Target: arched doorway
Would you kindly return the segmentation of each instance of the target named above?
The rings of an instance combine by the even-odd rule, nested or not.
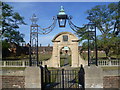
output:
[[[60,67],[67,66],[71,66],[71,57],[72,53],[71,55],[71,49],[69,47],[65,46],[66,47],[62,47],[60,51]]]
[[[45,62],[45,61],[43,65],[48,65],[48,67],[61,67],[61,61],[60,58],[61,58],[61,54],[62,54],[62,52],[67,52],[65,60],[67,58],[67,59],[70,58],[71,60],[70,61],[69,60],[66,60],[66,64],[68,62],[71,62],[67,64],[71,65],[71,67],[79,67],[80,66],[80,61],[79,62],[78,41],[80,40],[75,35],[69,32],[62,32],[56,35],[56,36],[53,38],[52,42],[53,42],[53,52],[52,52],[52,56],[51,59]],[[69,56],[68,52],[71,52]],[[64,50],[64,49],[68,49],[68,50]],[[68,58],[67,58],[67,55],[68,55]],[[64,66],[64,63],[63,63]]]

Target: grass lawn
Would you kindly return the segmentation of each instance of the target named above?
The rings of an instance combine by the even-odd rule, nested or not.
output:
[[[26,67],[2,67],[2,70],[25,70]],[[120,70],[120,67],[108,66],[106,67],[100,67],[104,70]],[[48,67],[48,70],[59,70],[56,68],[52,67]],[[75,68],[72,70],[80,70],[80,68]]]
[[[65,63],[65,59],[67,59],[67,61],[69,64],[70,66],[71,64],[71,56],[69,54],[67,57],[64,55],[60,55],[60,65],[61,67],[64,66]]]
[[[45,61],[50,59],[52,55],[53,54],[39,54],[39,61]]]
[[[21,55],[23,56],[18,56],[12,57],[14,56],[4,58],[2,59],[7,61],[9,60],[10,61],[21,61],[26,60],[24,61],[29,60],[29,55]],[[52,54],[39,54],[39,61],[49,60],[51,58]]]
[[[27,68],[25,67],[3,67],[1,68],[4,72],[4,70],[23,70],[23,71]],[[59,70],[56,68],[52,67],[48,67],[48,70]]]
[[[2,58],[2,60],[7,61],[18,61],[29,60],[29,55],[23,55],[19,56],[14,56],[16,57],[12,56],[4,58]]]
[[[29,60],[29,55],[20,55],[22,56],[14,57],[8,57],[7,56],[6,61],[10,60],[11,61],[24,61]],[[52,52],[51,54],[49,53],[44,53],[46,54],[40,53],[39,56],[39,61],[44,61],[49,60],[52,56]],[[102,53],[98,52],[98,60],[108,60],[106,57],[105,53]],[[88,60],[88,53],[87,52],[83,52],[81,55],[81,56],[84,60]],[[60,65],[63,66],[64,64],[64,58],[66,57],[61,55],[60,60]],[[68,56],[68,60],[67,58],[69,64],[71,65],[71,58],[72,57]],[[113,60],[115,60],[117,56],[115,55],[111,55]],[[93,58],[94,60],[95,56],[94,58],[94,53],[91,53],[91,55]],[[120,55],[118,57],[120,60]]]
[[[48,67],[48,70],[60,70],[58,68],[52,67]]]
[[[104,71],[105,70],[120,70],[120,67],[108,66],[106,67],[102,67]]]
[[[98,60],[106,60],[107,59],[105,53],[102,53],[98,52]],[[81,55],[84,60],[88,60],[88,53],[87,52],[83,52]],[[111,55],[111,58],[115,59],[117,56],[117,55],[113,55],[115,54]],[[94,53],[91,53],[91,55],[94,59],[95,58]],[[118,57],[120,60],[120,55],[118,55]]]

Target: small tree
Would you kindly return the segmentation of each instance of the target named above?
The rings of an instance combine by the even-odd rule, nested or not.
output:
[[[119,37],[116,36],[115,38],[115,32],[116,22],[119,23],[120,23],[119,21],[120,17],[118,13],[119,13],[119,9],[118,11],[120,3],[120,2],[118,3],[111,3],[108,5],[98,5],[87,11],[87,14],[92,16],[88,16],[87,19],[92,22],[96,24],[97,30],[98,30],[102,33],[101,34],[99,37],[99,45],[97,45],[103,49],[101,50],[104,50],[106,54],[107,58],[108,57],[110,56],[109,52],[110,53],[111,48],[113,45],[113,43],[116,43],[116,46],[118,42],[115,42],[116,39],[114,39]],[[83,40],[87,39],[87,33],[84,34],[84,36],[82,32],[87,32],[87,27],[84,25],[85,26],[76,32],[79,37],[82,37],[79,39]],[[118,29],[120,28],[119,26]]]
[[[20,16],[20,14],[16,12],[13,11],[13,7],[12,7],[9,5],[3,2],[2,3],[2,7],[1,5],[2,9],[2,18],[1,16],[2,20],[2,33],[3,39],[7,39],[9,43],[10,42],[13,42],[17,44],[19,44],[19,43],[24,41],[23,37],[24,39],[24,34],[22,34],[18,31],[16,30],[19,29],[19,25],[25,25],[27,24],[23,21],[24,19],[24,17]]]

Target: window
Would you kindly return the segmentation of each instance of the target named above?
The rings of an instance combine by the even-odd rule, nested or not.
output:
[[[68,41],[68,35],[63,35],[63,41],[66,42]]]

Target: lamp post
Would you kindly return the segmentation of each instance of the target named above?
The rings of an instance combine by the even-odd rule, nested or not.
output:
[[[90,56],[91,56],[91,49],[90,44],[91,42],[89,41],[93,40],[92,44],[93,43],[94,44],[93,47],[95,49],[94,53],[95,51],[95,65],[98,66],[98,62],[97,64],[98,60],[98,58],[97,54],[98,56],[97,51],[97,45],[96,32],[96,25],[94,23],[90,22],[87,24],[88,32],[88,65],[89,67],[92,62],[93,62]]]
[[[30,27],[30,47],[29,51],[30,59],[30,66],[36,66],[37,65],[38,67],[38,28],[39,26],[35,23],[39,20],[38,19],[34,13],[33,15],[30,20],[31,20],[32,24]]]
[[[30,19],[32,23],[30,27],[30,38],[29,53],[29,59],[30,57],[29,62],[30,62],[29,65],[32,66],[39,66],[40,61],[39,63],[38,49],[38,35],[41,34],[39,35],[44,35],[50,33],[54,28],[56,23],[56,19],[57,18],[53,17],[53,22],[51,26],[50,24],[50,26],[46,28],[42,28],[36,23],[38,20],[38,19],[34,13],[33,15]]]

